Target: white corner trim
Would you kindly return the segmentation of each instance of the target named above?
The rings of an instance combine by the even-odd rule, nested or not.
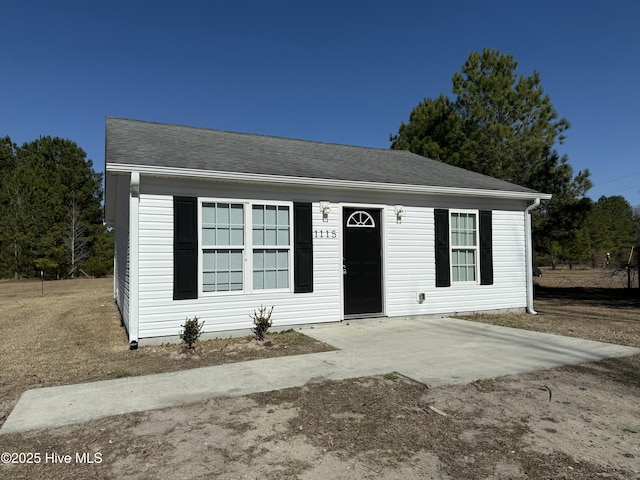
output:
[[[193,178],[215,180],[230,182],[255,183],[278,185],[311,185],[320,187],[416,193],[500,198],[529,200],[540,199],[550,199],[552,195],[535,192],[526,192],[433,186],[386,183],[304,177],[293,177],[289,176],[216,171],[183,168],[107,163],[105,168],[107,172],[116,174],[120,173],[143,174],[153,176],[162,176],[180,178]]]

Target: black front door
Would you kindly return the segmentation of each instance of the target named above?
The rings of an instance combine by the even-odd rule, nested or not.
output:
[[[381,215],[380,210],[344,208],[343,212],[344,294],[344,315],[382,313],[382,258],[380,221]]]

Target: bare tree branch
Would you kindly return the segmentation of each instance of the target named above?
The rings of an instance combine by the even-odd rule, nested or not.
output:
[[[87,244],[86,239],[87,228],[83,223],[81,219],[81,209],[79,204],[74,198],[70,203],[67,209],[67,226],[63,242],[67,250],[67,261],[71,268],[69,274],[73,279],[77,270],[79,270],[79,265],[88,259],[90,255],[90,250]]]

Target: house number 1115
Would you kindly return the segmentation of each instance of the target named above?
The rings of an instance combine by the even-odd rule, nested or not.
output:
[[[337,238],[337,231],[335,230],[330,230],[332,231],[326,230],[315,230],[314,233],[314,238],[333,238],[333,239]]]

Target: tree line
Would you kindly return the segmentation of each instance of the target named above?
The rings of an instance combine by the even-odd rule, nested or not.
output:
[[[627,262],[633,246],[640,244],[640,211],[636,209],[635,214],[627,201],[622,196],[602,197],[595,203],[585,195],[592,185],[589,170],[575,172],[568,161],[568,156],[559,154],[557,147],[563,144],[570,122],[560,117],[542,87],[540,74],[536,71],[529,75],[517,74],[517,60],[492,48],[470,54],[460,71],[453,74],[451,96],[441,93],[437,98],[426,98],[411,110],[408,123],[402,122],[397,133],[390,136],[391,148],[408,150],[421,155],[553,195],[552,200],[544,201],[534,213],[533,232],[536,260],[554,265],[558,263],[590,263],[594,266]]]
[[[584,263],[589,264],[593,267],[603,267],[616,268],[633,262],[639,252],[634,252],[640,243],[640,218],[638,209],[634,210],[623,196],[602,196],[597,202],[589,202],[589,207],[582,224],[576,231],[573,242],[563,245],[556,243],[552,244],[549,259],[553,266],[558,260],[567,263],[570,267],[576,263]]]
[[[103,225],[102,204],[103,197],[102,174],[94,171],[92,161],[86,158],[86,154],[75,142],[57,137],[42,137],[18,146],[7,136],[0,139],[0,277],[34,277],[42,274],[49,278],[60,278],[85,274],[99,276],[109,274],[113,264],[113,246],[112,233]]]

